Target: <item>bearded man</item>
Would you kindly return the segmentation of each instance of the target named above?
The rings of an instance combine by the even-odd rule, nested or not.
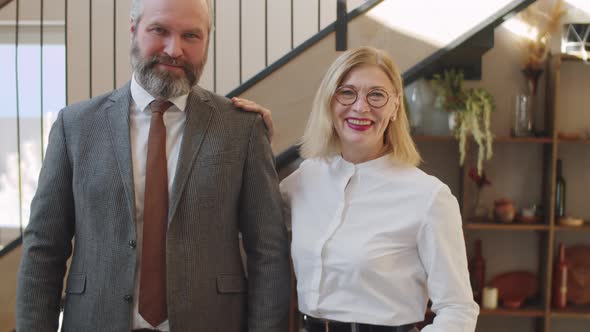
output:
[[[31,216],[23,238],[23,253],[17,285],[17,331],[57,331],[67,259],[71,256],[63,303],[63,331],[286,331],[289,291],[288,241],[281,210],[281,199],[267,132],[261,118],[253,113],[239,111],[225,98],[197,86],[206,60],[211,28],[211,5],[205,0],[133,0],[131,14],[131,60],[133,72],[130,82],[116,91],[67,107],[61,111],[53,126],[35,197],[31,206]],[[243,270],[238,239],[240,232],[247,257],[247,271]]]

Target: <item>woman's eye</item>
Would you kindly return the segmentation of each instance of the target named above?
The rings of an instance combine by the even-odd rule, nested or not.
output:
[[[385,96],[385,93],[382,91],[378,90],[376,91],[371,91],[370,94],[374,96]]]
[[[371,91],[368,96],[369,98],[376,99],[381,99],[386,98],[386,96],[385,92],[381,91]]]
[[[342,89],[339,94],[344,97],[354,97],[356,94],[354,90],[350,89]]]

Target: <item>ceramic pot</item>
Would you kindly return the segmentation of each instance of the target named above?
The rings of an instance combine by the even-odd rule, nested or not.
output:
[[[510,223],[514,221],[516,210],[513,202],[507,199],[500,199],[495,201],[494,202],[494,213],[495,219],[501,222],[506,223]]]

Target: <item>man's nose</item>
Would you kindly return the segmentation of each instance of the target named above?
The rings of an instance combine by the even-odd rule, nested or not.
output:
[[[181,42],[180,37],[176,36],[171,36],[167,39],[164,51],[167,55],[173,58],[177,58],[181,56],[182,54],[182,46]]]

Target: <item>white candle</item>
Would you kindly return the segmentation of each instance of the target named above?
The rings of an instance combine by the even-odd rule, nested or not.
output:
[[[482,302],[483,308],[488,309],[496,309],[498,304],[498,289],[493,287],[485,287],[483,290],[482,298]]]

